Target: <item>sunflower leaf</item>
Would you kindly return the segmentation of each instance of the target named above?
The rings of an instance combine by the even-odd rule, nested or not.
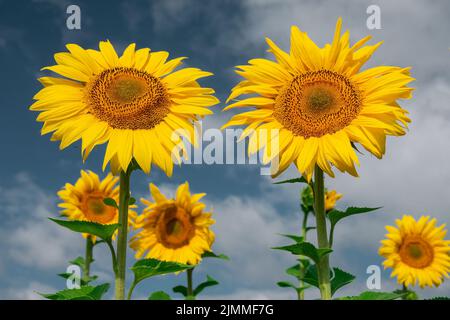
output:
[[[352,282],[355,278],[355,276],[342,270],[338,268],[333,268],[333,270],[330,274],[330,278],[331,294],[334,295],[339,289],[348,284]],[[319,288],[319,283],[318,278],[317,267],[314,265],[309,266],[303,279],[303,281],[315,287]]]
[[[113,207],[117,209],[119,208],[117,202],[112,198],[106,198],[102,200],[105,205]]]
[[[85,221],[75,221],[61,220],[50,218],[49,219],[59,225],[69,229],[73,231],[82,233],[86,233],[97,236],[106,241],[110,241],[114,233],[119,226],[119,224],[101,224],[93,222]]]
[[[87,279],[81,278],[80,280],[80,284],[81,286],[85,286],[89,284],[90,282],[94,281],[99,277],[95,275],[92,275],[94,276],[91,276]],[[65,272],[67,273],[61,273],[57,275],[60,277],[66,279],[68,279],[74,275],[73,273],[69,273]]]
[[[293,240],[297,243],[300,243],[304,241],[304,238],[300,236],[289,234],[280,234],[281,236],[286,237]]]
[[[195,296],[196,296],[202,292],[205,288],[217,285],[219,284],[219,282],[213,278],[208,275],[207,276],[207,280],[201,283],[194,289],[193,294]]]
[[[346,211],[341,211],[334,209],[330,211],[327,215],[330,221],[332,227],[333,227],[341,220],[345,218],[353,215],[365,213],[377,210],[381,208],[381,207],[372,208],[364,207],[350,207],[345,210]]]
[[[277,282],[277,284],[279,287],[286,288],[292,288],[296,290],[299,289],[295,285],[288,281],[279,281],[281,282]]]
[[[172,289],[174,293],[178,293],[183,295],[185,297],[189,296],[188,295],[187,291],[187,287],[186,287],[182,285],[177,285],[179,286],[176,286]]]
[[[155,291],[157,292],[153,292],[148,298],[148,300],[171,300],[171,299],[170,295],[163,291]]]
[[[339,300],[394,300],[402,297],[404,294],[388,292],[367,291],[366,291],[359,294],[361,295],[355,296],[348,296],[339,298]]]
[[[290,288],[294,289],[297,293],[299,293],[309,288],[309,286],[305,286],[299,287],[295,286],[295,285],[288,281],[279,281],[281,282],[277,282],[277,285],[282,288]]]
[[[131,198],[130,196],[129,203],[130,206],[135,204],[136,203],[136,199],[132,197]]]
[[[302,177],[290,179],[277,182],[273,183],[278,185],[278,184],[295,183],[308,183],[308,182],[302,175]]]
[[[309,258],[313,260],[316,264],[319,263],[322,257],[332,252],[332,249],[328,248],[317,248],[312,244],[308,242],[297,243],[292,245],[277,247],[272,248],[272,249],[288,251],[295,255],[301,255]]]
[[[207,251],[202,254],[202,258],[216,258],[224,260],[229,260],[231,259],[227,256],[223,254],[217,254],[211,251]]]
[[[185,271],[185,270],[193,268],[195,266],[172,262],[166,261],[162,261],[155,259],[144,259],[136,262],[132,268],[131,266],[131,270],[134,274],[134,283],[136,284],[145,279],[155,276]]]
[[[80,266],[78,267],[84,268],[85,264],[85,259],[82,257],[80,256],[78,257],[73,260],[69,261],[70,264]]]
[[[110,285],[107,283],[96,286],[84,286],[78,289],[68,289],[62,290],[52,294],[46,294],[38,293],[42,296],[48,299],[53,300],[101,300],[102,296],[108,291]]]

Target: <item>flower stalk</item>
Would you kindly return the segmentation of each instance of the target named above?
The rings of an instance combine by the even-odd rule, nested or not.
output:
[[[84,267],[83,280],[88,283],[90,276],[90,266],[93,261],[93,249],[94,245],[91,234],[90,236],[89,234],[86,239],[86,245],[85,254]]]
[[[302,226],[301,231],[301,235],[304,241],[306,241],[307,234],[307,230],[308,212],[303,212]],[[305,298],[305,294],[303,289],[299,291],[298,290],[297,296],[298,294],[298,300],[304,300]],[[300,274],[303,277],[306,271],[301,261],[299,262]],[[305,288],[304,287],[306,283],[302,280],[300,280],[300,288]]]
[[[325,203],[325,198],[324,175],[322,169],[317,165],[315,166],[314,177],[313,191],[314,197],[314,206],[316,221],[317,240],[319,249],[329,248],[326,220]],[[322,300],[330,300],[331,298],[330,274],[329,259],[328,254],[320,258],[320,260],[317,266],[319,285]]]
[[[130,178],[132,170],[131,164],[126,172],[122,171],[120,173],[120,183],[119,206],[119,224],[117,246],[117,271],[115,277],[115,296],[116,300],[125,300],[125,293],[126,259],[128,239],[127,235],[128,229],[128,211],[130,196]]]
[[[186,273],[187,275],[187,297],[188,299],[192,299],[194,298],[193,291],[193,276],[192,278],[193,272],[193,267],[192,269],[188,269]]]

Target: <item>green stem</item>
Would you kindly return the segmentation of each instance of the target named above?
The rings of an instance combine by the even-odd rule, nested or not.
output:
[[[333,245],[334,231],[334,227],[332,227],[330,229],[329,242],[329,246],[331,249]]]
[[[192,276],[193,272],[193,268],[187,270],[187,297],[190,299],[194,298],[193,297],[193,281]]]
[[[91,235],[88,235],[86,239],[85,259],[83,278],[85,282],[89,281],[90,275],[90,266],[93,261],[93,251],[94,243],[93,243]]]
[[[303,212],[302,227],[301,231],[301,235],[304,241],[306,241],[307,235],[307,226],[308,212]],[[302,290],[298,292],[298,300],[303,300],[305,299],[305,295],[304,290]],[[303,264],[299,261],[300,274],[303,278],[305,272]],[[300,280],[300,287],[302,288],[305,286],[305,282],[302,280]]]
[[[322,169],[316,165],[314,173],[314,205],[316,221],[317,240],[319,248],[329,248],[327,233],[325,206],[325,198],[324,177]],[[322,300],[330,300],[331,298],[330,275],[329,258],[326,254],[319,262],[317,266],[319,285]]]
[[[114,247],[113,246],[111,242],[112,241],[106,241],[106,243],[108,246],[110,250],[112,258],[113,272],[114,270],[115,277],[117,274],[117,258]]]
[[[120,183],[119,206],[119,224],[117,244],[117,270],[115,282],[115,296],[116,300],[124,300],[125,296],[125,286],[126,264],[126,259],[128,239],[127,240],[128,222],[128,208],[130,196],[130,176],[132,171],[131,166],[126,172],[122,171],[120,173]]]
[[[137,284],[136,282],[133,282],[129,289],[127,297],[127,300],[130,300],[133,292]]]

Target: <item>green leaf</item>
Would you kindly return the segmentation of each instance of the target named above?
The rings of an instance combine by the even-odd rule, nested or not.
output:
[[[288,281],[279,281],[281,282],[277,282],[277,284],[279,287],[286,288],[292,288],[296,290],[297,290],[297,286],[296,286],[290,282]]]
[[[153,292],[148,298],[148,300],[171,300],[171,299],[170,295],[163,291],[155,291],[157,292]]]
[[[322,257],[332,252],[332,249],[326,248],[322,248],[318,249],[312,244],[308,242],[301,242],[303,243],[298,243],[291,245],[279,247],[272,248],[272,249],[283,250],[288,251],[295,255],[302,255],[307,257],[313,260],[316,264],[319,263]]]
[[[281,181],[277,182],[273,183],[275,184],[279,184],[294,183],[308,183],[308,182],[302,175],[302,177],[291,179]]]
[[[357,296],[350,296],[339,298],[339,300],[394,300],[402,297],[404,295],[399,293],[384,292],[370,291],[366,291]]]
[[[82,233],[86,233],[100,237],[106,241],[110,241],[114,233],[119,226],[119,224],[101,224],[93,222],[85,221],[75,221],[61,220],[50,218],[49,219],[59,225],[69,229],[73,231]]]
[[[178,285],[180,286],[176,286],[172,289],[174,293],[179,293],[183,295],[185,297],[189,296],[188,295],[187,291],[187,287],[186,287],[182,285]]]
[[[117,202],[112,198],[105,198],[103,201],[103,202],[105,205],[113,207],[117,209],[119,208]]]
[[[227,256],[223,254],[214,254],[216,253],[209,251],[207,251],[202,254],[202,258],[216,258],[224,260],[229,260],[231,259]]]
[[[80,266],[78,267],[84,268],[85,264],[85,259],[82,257],[80,256],[78,257],[73,260],[69,261],[70,264]]]
[[[334,275],[331,280],[331,290],[333,296],[339,289],[352,282],[355,278],[355,276],[338,268],[333,268],[334,274]]]
[[[167,274],[184,271],[195,267],[191,265],[182,264],[174,262],[162,261],[154,259],[144,259],[136,262],[131,269],[134,274],[134,283],[136,284],[145,279],[150,277]]]
[[[330,211],[327,215],[330,221],[332,227],[338,223],[342,219],[353,215],[365,213],[377,210],[381,208],[381,207],[374,208],[360,207],[350,207],[345,210],[347,211],[341,211],[334,209]]]
[[[219,284],[219,282],[213,278],[208,275],[207,276],[207,280],[203,282],[196,287],[193,292],[193,295],[196,296],[202,292],[205,288],[217,285]]]
[[[304,241],[304,238],[300,236],[289,234],[280,234],[281,236],[286,237],[293,240],[297,243],[300,243]]]
[[[136,203],[136,199],[132,197],[131,198],[130,196],[129,203],[130,206],[135,204]]]
[[[277,284],[279,287],[286,288],[291,288],[293,289],[298,293],[302,291],[303,291],[308,288],[308,286],[298,287],[291,283],[292,282],[286,281],[279,281],[281,282],[277,282]]]
[[[330,280],[331,292],[333,296],[339,289],[348,284],[352,282],[355,278],[355,276],[342,270],[338,268],[333,268],[330,274]],[[317,268],[315,265],[311,265],[307,270],[303,279],[303,281],[315,287],[319,288],[318,276],[317,272]]]
[[[83,286],[87,285],[91,282],[96,280],[99,277],[95,275],[92,275],[94,276],[90,276],[88,279],[84,279],[82,276],[80,279],[80,285]],[[73,273],[61,273],[57,275],[65,279],[69,279],[72,275],[73,277]]]
[[[301,265],[297,264],[293,266],[285,270],[285,271],[287,274],[292,276],[300,280],[301,280],[300,277],[302,276],[300,270],[300,266]]]
[[[84,286],[78,289],[67,289],[51,294],[39,294],[47,299],[54,300],[100,300],[104,294],[108,291],[110,285],[107,283],[96,286]]]

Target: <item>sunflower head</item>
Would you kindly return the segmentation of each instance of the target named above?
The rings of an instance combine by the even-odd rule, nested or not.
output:
[[[196,68],[186,68],[174,71],[182,62],[184,57],[168,60],[169,54],[164,51],[152,52],[147,48],[136,50],[135,44],[130,44],[120,57],[109,41],[101,41],[98,50],[84,49],[75,44],[67,44],[68,51],[55,54],[56,65],[42,68],[53,72],[63,77],[43,77],[39,79],[44,87],[34,97],[36,101],[29,109],[40,112],[36,120],[43,122],[42,134],[53,132],[52,140],[61,141],[60,148],[64,148],[79,140],[82,141],[82,155],[85,160],[95,146],[107,143],[106,153],[104,157],[103,168],[109,163],[113,172],[126,171],[133,157],[145,173],[149,172],[153,163],[171,176],[174,162],[180,162],[181,155],[186,155],[183,137],[196,146],[196,138],[192,123],[199,117],[213,113],[207,108],[219,102],[213,95],[214,90],[200,87],[197,80],[212,74]]]
[[[236,72],[245,79],[233,88],[227,102],[241,95],[253,95],[230,104],[224,110],[243,107],[253,107],[257,109],[235,115],[224,127],[235,125],[248,125],[240,139],[249,136],[249,155],[265,148],[263,162],[267,164],[277,158],[272,169],[273,177],[278,175],[294,163],[302,174],[310,180],[315,164],[333,178],[332,166],[356,176],[355,166],[359,163],[352,144],[358,143],[380,159],[385,152],[385,140],[387,135],[399,136],[404,134],[409,120],[407,112],[398,105],[397,100],[410,98],[412,89],[406,85],[414,79],[409,76],[409,69],[393,66],[380,66],[361,71],[361,68],[381,43],[373,45],[364,45],[371,37],[366,37],[350,46],[349,31],[341,34],[341,19],[338,19],[333,41],[320,49],[306,34],[293,25],[291,32],[291,47],[289,52],[282,51],[272,40],[266,39],[270,50],[275,57],[275,61],[264,59],[254,59],[249,61],[249,65],[238,66]]]
[[[200,262],[202,254],[207,251],[211,251],[211,247],[214,241],[214,233],[210,230],[210,226],[214,223],[210,213],[204,212],[205,204],[199,201],[205,194],[191,194],[189,190],[189,186],[187,182],[178,187],[175,199],[169,199],[164,196],[155,185],[150,184],[150,191],[153,198],[154,202],[142,198],[142,203],[147,206],[141,215],[137,218],[136,227],[142,229],[132,238],[130,246],[136,251],[137,258],[144,256],[147,258],[153,258],[166,261],[170,261],[195,265]]]
[[[397,277],[398,283],[407,286],[413,286],[417,284],[421,287],[430,286],[439,286],[442,282],[444,278],[449,276],[450,268],[450,242],[444,239],[446,234],[445,225],[436,226],[436,219],[431,219],[427,216],[423,216],[417,221],[411,216],[405,215],[400,219],[396,220],[397,227],[387,226],[386,228],[388,232],[385,239],[381,241],[382,245],[379,250],[379,254],[387,259],[383,263],[384,267],[393,269],[391,276]]]
[[[61,214],[65,216],[70,220],[89,221],[104,224],[112,224],[118,222],[118,210],[115,208],[104,203],[104,199],[111,198],[118,202],[119,198],[119,189],[117,185],[118,179],[110,173],[101,181],[98,175],[91,171],[86,171],[82,170],[81,175],[74,185],[67,183],[62,190],[57,193],[62,202],[57,205],[62,209]],[[136,218],[136,212],[130,209],[129,214],[130,226]],[[137,206],[131,206],[132,209]]]

